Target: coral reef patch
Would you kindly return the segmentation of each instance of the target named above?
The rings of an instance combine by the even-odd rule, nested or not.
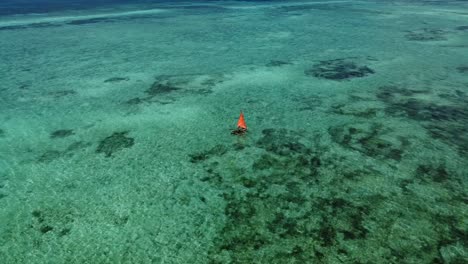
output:
[[[57,209],[47,208],[49,209],[37,209],[31,212],[32,217],[32,221],[30,227],[34,230],[43,235],[49,234],[53,234],[59,237],[62,237],[70,234],[74,220],[74,214],[71,212],[61,212]]]
[[[59,129],[61,130],[56,130],[52,132],[51,131],[50,138],[54,139],[57,138],[63,138],[68,137],[74,135],[74,131],[71,129]]]
[[[443,30],[439,29],[435,29],[425,28],[418,30],[408,31],[405,35],[406,40],[415,41],[425,42],[432,41],[440,41],[447,40],[446,36],[447,32]]]
[[[376,117],[381,111],[381,110],[383,110],[378,107],[356,107],[352,104],[335,104],[330,107],[332,108],[331,112],[335,114],[343,115],[347,115],[356,117],[367,118],[367,119]]]
[[[226,147],[223,145],[219,144],[206,151],[201,152],[192,154],[190,156],[190,161],[193,163],[197,163],[205,160],[213,156],[221,156],[227,152],[228,151]]]
[[[115,83],[119,82],[128,81],[131,79],[127,77],[113,77],[108,79],[107,79],[103,82],[108,83]]]
[[[96,150],[96,153],[101,153],[105,154],[106,157],[110,157],[115,153],[124,149],[125,148],[129,148],[133,146],[134,144],[134,139],[130,137],[127,136],[129,132],[130,131],[125,131],[123,132],[115,132],[111,135],[101,140]]]
[[[146,102],[149,103],[170,104],[175,102],[180,97],[191,95],[205,95],[211,93],[213,88],[224,81],[225,79],[224,75],[220,74],[205,75],[201,74],[188,74],[184,75],[159,75],[149,88],[144,91],[146,96],[132,98],[126,101],[125,104],[130,105],[139,105]]]
[[[354,78],[358,78],[367,76],[376,72],[365,65],[360,65],[348,59],[335,59],[331,60],[321,61],[314,65],[309,69],[304,72],[308,76],[325,79],[338,81],[347,80]]]
[[[279,67],[287,65],[292,65],[292,63],[290,62],[278,60],[272,60],[265,65],[268,67]]]
[[[310,95],[299,95],[294,97],[293,96],[292,100],[297,103],[298,111],[314,111],[319,107],[322,105],[322,100],[320,96]]]
[[[64,156],[67,153],[56,150],[46,150],[42,155],[38,157],[37,161],[40,162],[46,162],[44,163],[50,162],[56,159],[58,159]]]
[[[60,90],[62,91],[57,91],[49,92],[48,95],[53,97],[54,98],[60,98],[72,95],[76,95],[74,94],[78,93],[74,90]]]
[[[458,67],[457,66],[457,71],[460,73],[468,73],[468,67],[467,65],[463,65]]]
[[[286,156],[299,153],[304,154],[309,154],[310,149],[305,146],[300,140],[303,136],[298,132],[290,130],[283,128],[277,129],[266,129],[262,130],[263,137],[256,142],[256,146],[281,156]]]
[[[48,163],[53,161],[57,159],[66,158],[72,157],[75,153],[76,152],[86,148],[92,144],[85,142],[81,141],[77,141],[72,143],[68,146],[68,147],[63,150],[57,150],[55,149],[51,150],[47,150],[40,155],[37,159],[37,162],[44,163]]]
[[[168,94],[172,92],[174,92],[181,89],[181,88],[175,86],[170,84],[171,83],[163,83],[156,81],[158,82],[153,83],[153,85],[148,89],[144,92],[150,97],[154,97],[160,95]]]
[[[356,168],[355,161],[362,159],[356,156],[351,160],[338,154],[331,154],[328,146],[321,146],[317,135],[281,128],[269,128],[263,130],[259,138],[250,144],[227,146],[217,145],[205,151],[195,153],[189,156],[191,162],[203,168],[205,173],[199,180],[208,183],[220,191],[225,203],[225,224],[220,228],[213,247],[208,252],[209,263],[401,263],[443,263],[447,261],[462,259],[460,251],[455,253],[451,251],[454,247],[459,249],[466,239],[460,220],[462,214],[450,214],[433,207],[433,196],[422,195],[418,191],[421,185],[431,185],[431,190],[437,190],[434,196],[449,189],[455,196],[435,198],[446,204],[450,204],[459,209],[466,200],[460,178],[442,162],[416,165],[414,173],[395,181],[395,187],[384,183],[385,189],[394,190],[387,192],[368,192],[376,186],[365,187],[369,180],[375,183],[376,178],[385,179],[384,173],[373,167]],[[376,123],[353,124],[331,127],[329,131],[333,140],[345,148],[357,151],[368,157],[401,161],[410,145],[408,139],[392,135],[391,131]],[[355,251],[359,247],[364,251]]]
[[[432,123],[424,125],[427,130],[432,138],[437,139],[448,144],[453,147],[457,149],[461,154],[468,155],[468,127],[465,122],[465,124],[459,124],[453,123],[445,124],[443,123],[441,124]]]
[[[416,90],[406,89],[402,87],[394,86],[385,86],[380,88],[375,96],[386,104],[385,113],[391,116],[403,117],[418,121],[428,132],[431,137],[438,139],[454,147],[462,154],[468,154],[468,135],[467,137],[468,125],[468,96],[461,91],[457,90],[447,93],[436,95],[431,94],[430,91]],[[431,101],[420,98],[419,95],[431,96],[440,99]],[[433,101],[441,101],[439,104]]]
[[[329,132],[333,141],[345,148],[354,150],[373,158],[377,158],[392,159],[397,161],[401,160],[405,150],[410,144],[408,139],[402,137],[386,136],[387,132],[381,124],[371,124],[366,123],[362,124],[348,124],[329,128]]]
[[[130,99],[125,102],[125,104],[130,105],[138,105],[144,103],[145,101],[144,99],[139,97],[135,97],[135,98]]]
[[[462,25],[464,26],[459,26],[454,29],[458,30],[463,31],[468,31],[468,26],[466,25]]]

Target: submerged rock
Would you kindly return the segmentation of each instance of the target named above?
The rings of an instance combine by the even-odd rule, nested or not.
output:
[[[311,69],[306,70],[305,73],[307,76],[311,76],[320,78],[339,81],[348,79],[364,77],[371,74],[376,73],[372,69],[364,65],[359,65],[352,61],[344,59],[336,59],[332,60],[322,61],[317,64],[313,65]]]
[[[97,153],[104,153],[107,157],[111,157],[114,153],[119,151],[125,148],[129,148],[133,146],[134,144],[134,139],[130,137],[127,137],[128,131],[124,131],[126,132],[115,132],[110,136],[107,137],[100,142],[96,150]]]

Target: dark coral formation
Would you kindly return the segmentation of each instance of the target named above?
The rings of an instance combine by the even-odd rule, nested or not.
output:
[[[168,94],[175,91],[182,89],[169,83],[162,83],[158,81],[154,82],[151,87],[144,92],[150,97],[154,97],[160,95]]]
[[[423,181],[431,181],[439,183],[444,182],[450,179],[450,177],[449,173],[446,168],[443,164],[439,164],[435,166],[434,164],[420,164],[417,169],[415,177]]]
[[[335,231],[330,231],[328,235],[324,235],[329,223],[318,216],[314,216],[313,212],[325,206],[319,199],[316,203],[308,194],[310,190],[306,187],[316,183],[318,171],[321,165],[320,159],[310,147],[308,142],[297,132],[285,129],[264,129],[262,137],[255,143],[258,147],[263,149],[267,152],[253,162],[251,168],[238,168],[233,170],[231,175],[220,168],[220,163],[208,163],[207,172],[210,176],[204,179],[224,190],[224,198],[227,203],[225,211],[228,221],[216,242],[216,246],[210,253],[210,259],[212,263],[227,263],[223,256],[227,254],[238,263],[253,263],[258,260],[256,256],[257,252],[274,251],[275,255],[266,256],[264,260],[275,260],[279,263],[285,263],[293,259],[305,263],[319,258],[321,253],[317,251],[314,241],[320,241],[324,247],[334,244]],[[242,189],[243,194],[235,193],[234,189]],[[349,225],[349,232],[354,234],[355,230]],[[216,147],[223,150],[221,155],[226,155],[225,148]],[[284,190],[278,193],[274,193],[277,188]],[[321,224],[315,226],[311,224],[316,221]],[[356,231],[356,238],[360,236],[360,231]],[[206,163],[210,159],[201,159]],[[336,217],[343,217],[346,215],[336,215]],[[284,247],[280,250],[274,248]],[[221,177],[220,173],[226,174]]]
[[[438,253],[463,242],[463,234],[460,216],[443,213],[432,209],[433,197],[428,199],[413,191],[418,184],[436,184],[441,188],[448,188],[457,196],[441,202],[461,206],[464,191],[460,184],[450,183],[455,176],[443,163],[419,165],[413,174],[397,183],[402,190],[400,194],[368,193],[366,182],[377,177],[382,179],[385,174],[372,168],[355,169],[354,161],[346,161],[345,157],[328,153],[327,147],[320,146],[315,137],[306,133],[280,128],[263,130],[260,138],[252,145],[245,145],[241,148],[218,145],[206,151],[191,155],[190,160],[204,167],[206,174],[200,180],[211,184],[221,192],[226,204],[224,211],[226,221],[208,254],[209,263],[402,263],[406,262],[443,263],[447,258]],[[336,126],[330,130],[337,130],[339,141],[364,154],[379,158],[400,159],[402,155],[395,145],[404,148],[408,144],[406,139],[398,138],[394,141],[381,126],[346,125],[342,128]],[[355,247],[365,248],[376,253],[364,256]],[[241,158],[254,150],[259,155]],[[460,258],[460,254],[454,254],[452,259]],[[421,227],[428,228],[423,233]]]
[[[447,40],[446,36],[446,32],[443,30],[437,29],[423,28],[423,29],[411,31],[407,31],[407,33],[405,36],[407,40],[414,41],[419,41],[423,42],[432,41],[440,41]]]
[[[190,155],[190,160],[192,163],[196,163],[204,161],[209,158],[213,156],[220,156],[224,154],[228,151],[226,147],[223,145],[219,144],[206,151],[200,152],[193,154]]]
[[[224,81],[224,76],[217,74],[210,75],[190,74],[184,75],[164,75],[158,76],[153,84],[147,89],[145,91],[146,96],[132,98],[124,102],[128,105],[138,105],[147,102],[147,103],[170,104],[175,102],[179,96],[192,95],[205,95],[211,93],[213,88]]]
[[[401,159],[406,147],[408,147],[409,143],[407,139],[401,137],[389,139],[384,139],[385,133],[382,126],[377,124],[374,124],[368,127],[364,126],[347,124],[347,125],[333,127],[328,130],[334,142],[339,143],[342,147],[358,151],[367,156],[375,158],[381,158],[397,160],[401,160]]]
[[[292,63],[290,62],[278,60],[272,60],[265,65],[268,67],[279,67],[287,65],[291,65]]]
[[[50,138],[54,139],[57,138],[63,138],[68,137],[74,135],[74,131],[71,129],[59,129],[61,130],[57,130],[53,131],[50,135]]]
[[[38,157],[37,161],[40,162],[50,162],[56,159],[58,159],[66,155],[65,154],[65,153],[61,151],[55,150],[46,150],[42,155]]]
[[[297,103],[298,110],[301,111],[315,111],[318,107],[322,105],[322,100],[319,96],[311,95],[297,95],[299,96],[295,96],[292,100]]]
[[[71,231],[72,225],[74,221],[74,215],[70,212],[66,212],[63,214],[59,211],[55,209],[37,209],[32,212],[32,221],[31,228],[37,231],[41,234],[45,235],[51,233],[59,237],[67,236]]]
[[[263,137],[257,141],[256,145],[270,152],[272,152],[278,155],[285,156],[299,153],[306,154],[310,151],[300,140],[303,136],[299,133],[295,131],[288,130],[284,128],[279,129],[266,129],[262,130]]]
[[[206,171],[210,176],[203,179],[223,190],[223,196],[226,201],[225,213],[227,222],[209,255],[211,263],[318,263],[336,260],[335,256],[348,260],[354,259],[353,253],[345,249],[344,242],[361,243],[368,238],[369,232],[365,224],[374,210],[369,202],[354,202],[336,195],[335,197],[324,197],[311,190],[320,184],[321,188],[328,188],[321,177],[321,168],[329,165],[329,160],[323,160],[319,153],[322,147],[313,147],[310,141],[302,133],[285,129],[265,129],[261,138],[254,144],[261,149],[266,152],[254,160],[250,168],[235,168],[231,173],[225,170],[219,162],[211,162],[210,158],[202,161],[207,164]],[[334,190],[338,191],[343,180],[338,176],[336,182],[332,182]],[[368,198],[375,205],[385,201],[384,197]],[[222,152],[223,158],[230,154]],[[349,174],[358,175],[353,170]]]
[[[145,99],[139,97],[135,97],[135,98],[130,99],[125,102],[128,105],[137,105],[141,104],[145,102]]]
[[[83,149],[91,145],[91,143],[82,141],[77,141],[72,143],[65,149],[65,153],[69,153]]]
[[[459,66],[458,65],[457,70],[459,73],[464,73],[462,74],[468,73],[468,66],[466,65],[461,65],[463,66]]]
[[[129,148],[133,146],[134,144],[134,139],[130,137],[127,136],[129,132],[127,131],[123,131],[125,132],[115,132],[111,135],[101,140],[96,150],[96,153],[104,153],[106,157],[110,157],[116,152],[120,151],[125,148]]]
[[[1,182],[0,180],[0,200],[8,196],[7,194],[3,192],[3,188],[5,187],[5,183],[4,183],[2,178],[0,178]]]
[[[73,90],[60,90],[62,91],[57,91],[49,92],[48,95],[54,97],[54,98],[58,98],[65,97],[71,95],[75,95],[77,92]]]
[[[462,91],[456,90],[451,93],[441,94],[437,96],[449,101],[449,103],[445,102],[443,104],[417,98],[417,94],[429,94],[429,91],[424,91],[410,90],[395,86],[385,86],[380,88],[376,96],[386,104],[386,113],[391,116],[404,117],[418,121],[429,133],[433,138],[438,139],[458,149],[461,154],[468,154],[468,138],[467,134],[468,128],[468,98]]]
[[[429,93],[426,91],[418,91],[405,89],[400,87],[390,86],[385,86],[380,88],[377,94],[377,98],[381,100],[387,104],[386,113],[392,115],[403,116],[420,121],[430,121],[434,122],[439,121],[456,121],[468,119],[468,109],[462,104],[455,102],[450,105],[437,104],[429,101],[425,101],[415,98],[414,96],[421,93]],[[452,95],[443,95],[448,98]]]
[[[426,94],[430,92],[426,90],[421,90],[411,89],[403,87],[392,85],[386,85],[388,86],[383,86],[379,88],[377,92],[376,97],[386,103],[390,103],[402,97],[414,96],[420,94]]]
[[[333,60],[321,61],[317,64],[314,65],[309,69],[305,71],[306,76],[311,76],[320,78],[339,81],[346,80],[354,78],[358,78],[367,76],[376,73],[372,69],[364,65],[359,65],[352,61],[347,59],[335,59]]]
[[[82,141],[78,141],[70,144],[66,149],[62,150],[48,150],[38,157],[37,160],[39,162],[48,163],[61,158],[67,158],[72,157],[75,153],[76,152],[81,150],[91,145],[88,143]]]
[[[391,107],[387,108],[386,112],[392,115],[403,115],[409,118],[420,121],[453,121],[464,120],[468,119],[468,109],[461,106],[436,104],[431,102],[427,102],[420,100],[411,98],[404,101],[397,102],[393,102]]]
[[[468,155],[468,127],[467,123],[462,123],[458,124],[454,122],[448,124],[444,123],[440,124],[434,123],[423,125],[427,130],[429,134],[432,138],[440,140],[452,146],[458,150],[461,154]]]
[[[0,129],[0,137],[4,137],[5,135],[5,131],[2,129]]]
[[[468,26],[466,25],[462,25],[464,26],[459,26],[454,29],[458,30],[463,31],[468,31]]]
[[[331,112],[336,114],[343,115],[348,115],[357,117],[368,118],[366,119],[376,117],[380,110],[379,108],[366,108],[352,109],[348,109],[346,104],[336,104],[331,106],[332,110]]]
[[[23,84],[21,84],[18,88],[18,89],[23,90],[28,90],[31,86],[31,84],[25,83]]]
[[[103,82],[108,83],[115,83],[119,82],[128,81],[131,79],[127,77],[113,77],[108,79],[107,79]]]
[[[259,261],[258,256],[259,252],[264,252],[261,262],[284,263],[294,262],[301,263],[312,263],[324,261],[327,253],[336,252],[341,240],[355,241],[366,239],[369,231],[365,228],[364,223],[372,210],[368,205],[358,204],[339,197],[325,198],[311,192],[311,188],[320,182],[320,170],[324,163],[318,152],[322,148],[312,148],[312,144],[302,133],[286,129],[264,129],[261,138],[254,144],[261,149],[266,152],[254,160],[250,168],[232,168],[231,174],[222,168],[220,163],[209,161],[213,156],[204,156],[200,161],[206,164],[206,171],[209,176],[202,179],[211,183],[223,190],[223,196],[226,201],[225,214],[228,221],[221,231],[215,247],[210,252],[210,263],[230,263],[229,260],[235,260],[235,263],[254,263]],[[223,157],[230,154],[225,152],[225,148],[217,147],[224,150],[220,152]],[[345,250],[340,250],[340,254],[349,255]]]
[[[432,208],[434,202],[432,200],[426,204],[427,210],[421,210],[421,206],[420,201],[407,200],[406,205],[409,210],[414,210],[419,214],[423,215],[428,221],[430,227],[436,234],[434,243],[427,243],[423,248],[425,253],[434,255],[432,263],[465,263],[460,259],[463,259],[463,253],[459,252],[452,252],[448,255],[446,251],[459,245],[465,248],[468,246],[466,230],[461,221],[462,215],[450,213],[444,210],[438,212]],[[444,162],[430,161],[427,163],[421,164],[415,168],[413,179],[406,179],[399,183],[407,197],[418,197],[413,191],[413,187],[426,188],[427,191],[431,192],[438,189],[444,192],[450,191],[450,195],[446,197],[441,197],[436,194],[436,202],[445,206],[465,206],[466,202],[466,191],[462,182],[464,175],[460,175],[448,169]]]

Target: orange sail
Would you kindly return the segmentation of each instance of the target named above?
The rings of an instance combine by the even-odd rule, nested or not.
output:
[[[247,130],[247,127],[245,121],[243,112],[241,110],[240,116],[238,120],[237,127],[241,129]]]

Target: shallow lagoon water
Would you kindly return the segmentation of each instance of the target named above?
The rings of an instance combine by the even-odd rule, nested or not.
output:
[[[0,253],[2,263],[467,263],[468,93],[468,2],[456,1],[210,1],[109,3],[99,5],[63,6],[33,12],[35,7],[11,8],[0,16]],[[249,131],[245,136],[231,136],[241,109],[245,115]]]

